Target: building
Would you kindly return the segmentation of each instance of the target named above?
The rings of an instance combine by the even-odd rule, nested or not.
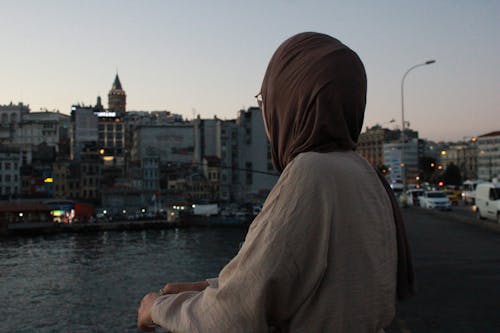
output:
[[[21,160],[21,156],[20,152],[18,148],[0,145],[0,196],[4,198],[10,198],[21,194],[21,176],[20,172]]]
[[[192,121],[194,132],[194,161],[199,164],[201,164],[204,157],[207,156],[215,156],[221,159],[221,127],[222,121],[215,117],[212,119],[201,119],[198,115],[198,118]]]
[[[21,177],[21,194],[26,197],[44,198],[53,196],[54,192],[53,165],[56,159],[56,154],[55,147],[50,146],[45,143],[40,144],[40,145],[33,147],[32,158],[31,163],[22,165],[20,169]]]
[[[216,156],[204,156],[202,163],[202,167],[203,175],[207,183],[207,191],[209,194],[207,199],[213,201],[220,201],[220,186],[221,164],[221,160]]]
[[[116,112],[106,112],[98,111],[94,113],[97,117],[98,137],[97,146],[98,150],[103,157],[106,165],[113,166],[123,166],[125,163],[125,157],[127,152],[125,148],[125,127],[120,118]]]
[[[90,106],[73,105],[71,113],[72,130],[71,143],[71,159],[76,160],[80,160],[82,150],[83,152],[85,146],[93,146],[97,147],[98,137],[99,139],[98,126],[98,118],[94,111],[94,107]]]
[[[404,163],[406,170],[406,184],[415,184],[417,180],[416,178],[419,173],[418,163],[419,161],[419,139],[409,139],[404,146],[404,157],[402,161],[402,148],[400,140],[384,144],[384,157],[383,164],[389,169],[388,177],[391,184],[399,183],[403,183],[403,174],[402,163]]]
[[[450,144],[446,149],[442,149],[440,155],[441,164],[445,167],[453,163],[453,164],[457,166],[460,170],[461,175],[464,180],[470,179],[471,180],[477,179],[477,162],[478,154],[477,139],[473,138],[470,142],[461,142]]]
[[[118,74],[116,74],[112,87],[108,94],[108,108],[109,112],[115,112],[119,118],[125,116],[126,108],[126,94],[122,87]]]
[[[194,154],[193,129],[193,125],[181,123],[182,124],[171,124],[159,126],[138,126],[133,133],[133,143],[131,155],[132,161],[137,161],[154,156],[159,157],[160,163],[165,163],[169,162],[180,163],[192,162]]]
[[[232,202],[236,201],[236,197],[239,181],[239,128],[235,119],[221,122],[221,152],[220,161],[221,165],[220,172],[220,194],[219,196],[221,201],[228,202]]]
[[[100,202],[101,196],[102,164],[103,163],[101,158],[97,151],[92,147],[86,147],[82,153],[81,158],[78,164],[80,177],[79,181],[80,185],[79,190],[79,198],[90,201],[96,202]]]
[[[57,160],[53,163],[52,172],[53,170],[54,193],[54,197],[59,198],[77,198],[78,196],[72,191],[70,191],[70,185],[71,171],[73,162],[69,160],[55,159]],[[73,185],[72,188],[73,191]]]
[[[156,192],[160,191],[160,157],[155,155],[151,156],[146,156],[141,160],[142,180],[142,187],[144,191],[148,191],[152,193],[156,193]]]
[[[478,152],[477,161],[478,179],[491,180],[494,178],[500,179],[500,131],[495,131],[488,133],[484,134],[477,137],[477,148]]]
[[[23,120],[16,129],[12,143],[19,147],[23,155],[23,164],[30,164],[32,159],[33,149],[40,144],[44,144],[55,149],[56,152],[65,151],[63,145],[68,143],[70,135],[70,116],[58,112],[44,111],[39,112],[31,112],[24,115]]]
[[[246,110],[241,110],[238,117],[237,122],[239,133],[239,153],[238,182],[234,184],[236,192],[235,198],[239,201],[262,201],[274,186],[279,176],[275,171],[272,163],[271,152],[271,148],[266,134],[261,111],[259,107],[251,107]]]
[[[11,102],[10,104],[6,105],[0,105],[0,126],[5,127],[12,125],[17,125],[21,123],[25,115],[26,115],[30,112],[29,105],[25,105],[21,102],[16,105]]]
[[[398,140],[400,136],[400,131],[394,131],[386,128],[382,128],[380,125],[376,125],[370,128],[366,128],[366,131],[360,134],[356,150],[360,154],[366,159],[368,160],[370,164],[374,166],[381,167],[384,163],[384,143]]]

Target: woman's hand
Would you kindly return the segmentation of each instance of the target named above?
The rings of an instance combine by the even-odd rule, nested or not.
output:
[[[169,283],[164,286],[161,290],[160,294],[162,295],[169,294],[175,294],[186,291],[202,291],[206,288],[208,287],[209,283],[206,281],[197,281],[199,282],[179,283]]]
[[[143,298],[140,304],[138,311],[138,317],[137,321],[138,329],[142,331],[149,332],[155,332],[155,327],[151,317],[151,309],[155,301],[159,297],[159,293],[147,293]]]

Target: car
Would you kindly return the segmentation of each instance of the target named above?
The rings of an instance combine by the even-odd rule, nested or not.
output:
[[[445,189],[443,192],[447,195],[450,200],[452,205],[458,205],[458,203],[461,198],[462,191],[459,191],[451,189]]]
[[[494,220],[498,223],[500,223],[500,183],[482,183],[477,185],[475,194],[476,208],[475,210],[478,218],[481,219],[489,219]]]
[[[432,209],[447,210],[451,210],[451,202],[444,191],[425,191],[423,195],[419,197],[420,206],[425,208]]]
[[[411,206],[420,206],[419,199],[419,197],[423,195],[424,194],[424,190],[420,189],[411,189],[406,192],[406,196],[407,204]]]

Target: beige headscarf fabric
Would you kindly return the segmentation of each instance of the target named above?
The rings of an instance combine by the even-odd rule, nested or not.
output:
[[[299,153],[308,151],[325,152],[337,150],[354,150],[362,127],[366,98],[366,74],[362,63],[357,54],[333,37],[321,33],[306,32],[294,36],[285,41],[276,51],[270,61],[261,88],[266,121],[271,137],[272,157],[275,168],[280,172]]]
[[[309,151],[320,152],[355,150],[362,127],[366,102],[367,81],[364,66],[356,53],[338,40],[328,35],[312,32],[305,32],[293,36],[281,44],[272,57],[266,71],[261,89],[263,104],[263,115],[269,131],[273,164],[278,171],[282,172],[286,166],[298,154]],[[415,293],[414,272],[402,216],[396,200],[385,178],[379,174],[380,180],[386,189],[391,201],[396,224],[398,255],[398,298],[405,299]]]

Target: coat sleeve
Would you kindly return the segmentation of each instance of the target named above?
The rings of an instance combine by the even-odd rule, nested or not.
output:
[[[299,197],[302,203],[303,199],[295,186],[281,186],[279,181],[266,201],[263,210],[253,222],[242,247],[237,255],[219,274],[218,283],[211,283],[203,292],[185,292],[174,295],[166,295],[158,298],[152,309],[152,318],[155,323],[174,332],[267,332],[270,327],[286,327],[287,323],[316,286],[325,268],[313,257],[322,254],[317,248],[323,246],[314,240],[315,235],[308,236],[304,219],[309,218],[311,206],[307,204],[299,204]],[[298,255],[296,250],[305,251],[302,255]]]
[[[290,306],[295,295],[292,286],[296,284],[297,272],[293,259],[287,252],[285,247],[278,244],[272,245],[278,240],[272,235],[267,235],[263,230],[255,235],[250,235],[239,253],[220,273],[218,280],[212,280],[203,292],[185,292],[174,295],[166,295],[159,298],[153,307],[152,312],[153,321],[163,327],[175,332],[266,332],[272,323],[286,320],[292,310]]]

